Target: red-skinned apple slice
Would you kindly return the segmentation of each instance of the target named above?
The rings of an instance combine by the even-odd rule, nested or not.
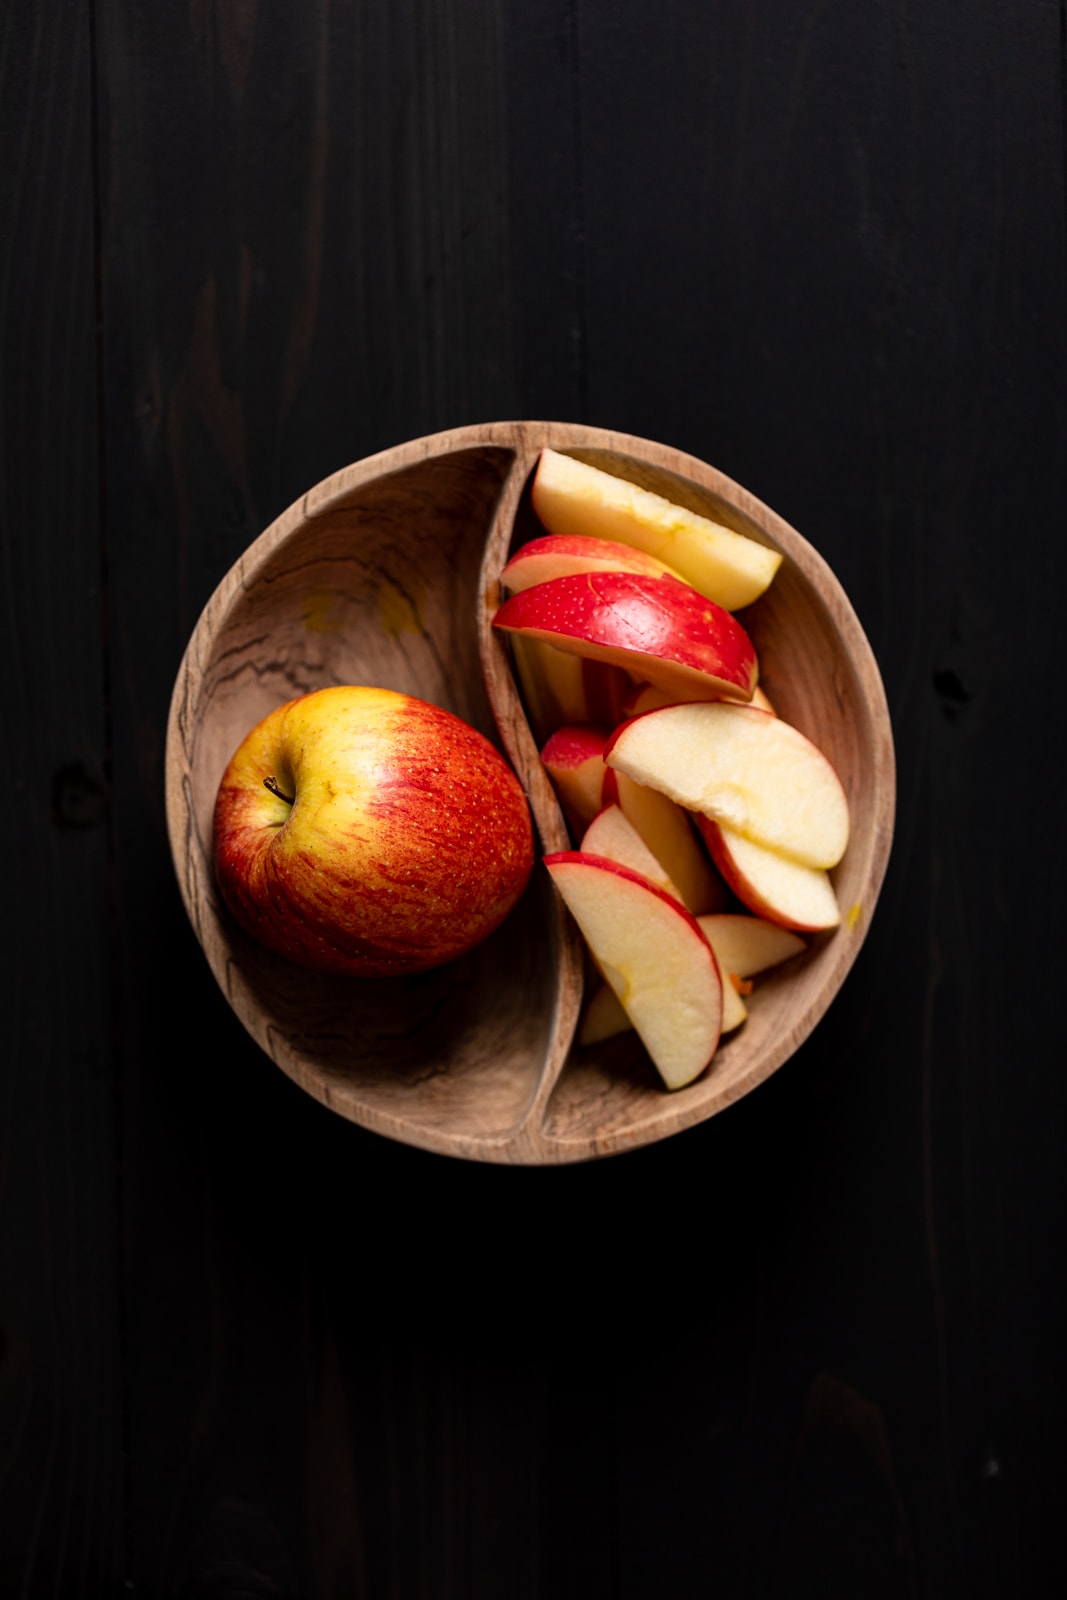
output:
[[[603,856],[637,872],[680,901],[683,897],[659,861],[617,803],[604,806],[581,837],[580,847],[581,853]]]
[[[550,535],[533,540],[519,549],[502,570],[500,582],[513,594],[558,577],[601,571],[629,572],[650,577],[672,576],[679,581],[684,581],[669,565],[644,551],[609,540],[576,535]]]
[[[723,909],[728,902],[726,891],[695,833],[688,813],[658,790],[636,783],[624,773],[606,767],[601,796],[604,805],[617,804],[675,886],[684,905],[695,916]]]
[[[696,1080],[711,1061],[720,1037],[724,989],[712,949],[694,918],[677,901],[639,875],[608,859],[576,852],[561,852],[545,857],[546,866],[582,934],[599,970],[618,996],[668,1089],[678,1089]]]
[[[769,586],[781,562],[780,554],[747,537],[634,484],[564,454],[547,449],[542,450],[531,491],[533,508],[549,534],[599,537],[636,547],[670,564],[688,582],[731,612],[751,603]]]
[[[564,726],[551,735],[541,750],[541,760],[552,782],[567,820],[577,839],[602,808],[606,769],[602,757],[610,735],[605,729],[585,724]]]
[[[800,933],[812,933],[837,927],[840,921],[840,913],[833,885],[826,871],[808,867],[751,841],[708,818],[698,816],[697,825],[724,880],[740,901],[757,916]]]
[[[722,913],[697,917],[698,924],[711,945],[718,964],[723,985],[723,1004],[722,1035],[733,1031],[747,1018],[747,1009],[733,979],[747,980],[802,953],[806,947],[805,941],[795,933],[755,915],[732,913]],[[587,1047],[627,1031],[631,1025],[624,1009],[610,986],[603,982],[587,999],[578,1033],[578,1045]]]
[[[539,639],[570,653],[611,664],[676,696],[699,691],[750,698],[759,675],[755,649],[743,628],[728,612],[687,585],[669,577],[651,578],[632,573],[602,572],[560,577],[510,596],[496,614],[493,627],[520,637]]]
[[[807,945],[797,934],[758,916],[734,913],[721,913],[697,917],[698,924],[711,945],[718,964],[723,985],[723,1004],[722,1035],[732,1032],[746,1020],[748,1010],[733,980],[747,980],[803,952]],[[629,1020],[614,991],[606,984],[601,984],[590,996],[585,1005],[578,1034],[578,1044],[587,1047],[618,1035],[630,1027]]]
[[[783,720],[751,706],[720,701],[666,706],[621,724],[604,752],[607,763],[641,783],[658,788],[690,811],[702,813],[754,842],[812,868],[828,869],[841,859],[849,838],[849,815],[846,794],[832,765],[810,740]]]

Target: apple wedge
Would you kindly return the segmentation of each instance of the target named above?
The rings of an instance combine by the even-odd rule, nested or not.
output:
[[[601,799],[604,805],[617,804],[676,888],[684,905],[695,916],[722,910],[728,902],[728,896],[696,833],[688,813],[660,791],[635,782],[624,773],[606,767]]]
[[[667,1088],[679,1089],[695,1081],[711,1061],[720,1037],[724,989],[713,951],[694,918],[676,900],[631,870],[607,859],[578,852],[560,852],[545,857],[545,865],[586,942],[595,964],[617,995]]]
[[[517,551],[501,572],[500,583],[513,594],[558,577],[601,571],[627,572],[652,577],[672,576],[679,581],[684,581],[668,564],[639,549],[609,540],[577,535],[549,535],[531,541]]]
[[[637,872],[679,901],[683,898],[665,870],[617,803],[604,806],[585,831],[580,843],[581,853],[603,856]]]
[[[618,997],[609,984],[602,982],[592,993],[585,1004],[577,1034],[577,1043],[582,1047],[587,1047],[632,1030],[632,1024]]]
[[[807,948],[805,941],[796,933],[758,916],[739,913],[719,913],[697,918],[702,930],[711,943],[723,974],[732,973],[743,979],[751,978],[800,954]]]
[[[754,842],[810,868],[823,869],[836,865],[845,851],[849,834],[849,811],[844,789],[832,765],[811,741],[784,720],[749,705],[719,701],[667,706],[625,722],[614,733],[604,754],[609,765],[643,784],[656,787],[687,809],[704,814]]]
[[[617,721],[671,704],[681,703],[678,697],[673,697],[649,684],[632,687],[621,699],[621,714]],[[761,686],[756,685],[749,703],[772,714],[776,714],[775,709]],[[709,697],[701,693],[687,698],[694,700],[702,700]],[[729,696],[720,698],[734,698]]]
[[[624,706],[633,689],[632,679],[622,669],[604,662],[585,659],[537,639],[514,636],[512,641],[515,670],[530,725],[538,742],[544,742],[553,732],[566,725],[596,722],[614,728],[625,714]]]
[[[806,866],[741,836],[731,829],[705,817],[697,817],[697,826],[724,881],[737,897],[754,915],[799,933],[812,933],[837,927],[841,919],[834,887],[826,871]]]
[[[516,638],[513,642],[512,660],[529,722],[535,738],[541,743],[560,726],[587,722],[588,716],[582,661],[576,656],[562,652],[552,645],[536,639]]]
[[[574,458],[546,448],[541,452],[531,491],[533,508],[545,529],[551,534],[599,537],[635,547],[664,561],[703,594],[731,612],[751,603],[768,588],[781,562],[780,553],[650,491]]]
[[[675,696],[687,696],[698,690],[750,699],[759,675],[755,649],[745,630],[729,613],[687,584],[669,577],[652,578],[633,573],[601,572],[559,577],[512,595],[497,611],[492,626],[515,636],[540,640],[566,652],[623,668],[637,680],[649,682]]]
[[[745,981],[803,952],[807,945],[797,934],[752,914],[720,913],[698,917],[697,922],[711,945],[718,964],[723,986],[723,1015],[721,1029],[723,1035],[733,1031],[747,1018],[747,1008],[734,980]],[[628,1016],[610,985],[603,983],[591,995],[585,1005],[577,1037],[580,1046],[587,1047],[618,1035],[631,1027]]]
[[[602,757],[610,735],[604,729],[584,724],[561,727],[547,739],[541,751],[541,760],[552,782],[569,825],[577,840],[603,807],[605,778],[607,771]]]

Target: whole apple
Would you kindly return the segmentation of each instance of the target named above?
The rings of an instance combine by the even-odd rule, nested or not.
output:
[[[239,923],[264,945],[302,965],[320,970],[367,976],[412,973],[440,965],[472,949],[499,925],[517,902],[532,870],[533,844],[529,810],[521,786],[502,756],[482,734],[450,712],[411,696],[380,688],[339,686],[308,693],[274,709],[245,737],[222,776],[214,812],[215,870],[222,896]]]

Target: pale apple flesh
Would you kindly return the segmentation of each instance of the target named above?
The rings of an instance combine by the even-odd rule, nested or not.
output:
[[[636,782],[623,772],[607,767],[602,790],[603,804],[616,803],[676,887],[679,896],[689,911],[696,916],[723,909],[729,901],[726,890],[695,833],[689,813],[657,789]]]
[[[529,722],[536,739],[541,743],[560,726],[588,722],[589,716],[583,672],[585,664],[579,657],[559,650],[552,644],[533,638],[515,636],[512,641],[512,660]]]
[[[592,821],[582,837],[579,848],[583,854],[600,855],[627,867],[643,876],[680,902],[683,896],[617,802],[605,806]]]
[[[584,1006],[577,1035],[577,1041],[580,1047],[589,1047],[632,1030],[632,1023],[614,990],[605,982],[600,982],[590,995]]]
[[[638,548],[669,564],[690,584],[731,612],[752,603],[767,589],[780,565],[780,554],[737,532],[674,503],[657,494],[572,457],[546,448],[541,452],[531,491],[533,508],[545,529],[552,534],[600,537]]]
[[[604,755],[608,764],[644,784],[658,788],[687,809],[705,815],[758,844],[811,868],[826,869],[838,863],[850,837],[848,803],[842,784],[830,762],[802,733],[781,719],[751,706],[720,701],[667,706],[628,721],[617,729]]]
[[[634,687],[629,675],[618,666],[581,657],[540,639],[513,634],[511,640],[514,665],[530,725],[538,742],[542,743],[554,732],[563,726],[595,722],[614,727],[624,716],[624,703]]]
[[[732,696],[712,696],[702,693],[696,693],[684,697],[668,695],[665,691],[655,688],[650,684],[634,685],[623,698],[621,704],[621,716],[616,721],[643,714],[648,711],[686,700],[702,700],[712,698],[732,699]],[[757,684],[748,703],[772,714],[776,714],[775,709],[761,685]]]
[[[498,927],[520,896],[533,864],[533,837],[525,795],[506,762],[482,734],[446,710],[389,690],[343,686],[316,691],[277,708],[249,733],[230,762],[219,787],[214,814],[215,868],[222,896],[241,926],[268,947],[301,964],[333,972],[375,976],[420,971],[464,954]]]
[[[541,640],[564,651],[621,667],[634,677],[682,697],[699,690],[713,694],[731,693],[750,700],[759,675],[755,648],[742,626],[726,611],[687,585],[669,577],[651,578],[623,572],[585,573],[553,579],[513,595],[497,611],[492,625],[504,632]]]
[[[717,913],[698,917],[697,922],[714,951],[722,979],[723,999],[722,1035],[733,1032],[747,1019],[748,1011],[738,986],[748,989],[748,980],[802,953],[806,948],[806,942],[795,933],[754,915],[735,913]],[[601,983],[592,992],[585,1004],[577,1037],[580,1046],[588,1047],[623,1033],[631,1027],[627,1014],[609,984]]]
[[[841,919],[835,888],[826,870],[809,867],[745,838],[734,831],[708,818],[698,817],[697,824],[723,880],[737,897],[754,915],[799,933],[813,933],[838,927]]]
[[[668,1089],[680,1089],[700,1076],[714,1056],[721,1030],[723,994],[719,970],[710,946],[695,920],[679,902],[631,870],[605,858],[574,852],[560,852],[545,858],[545,864],[581,932],[597,967],[618,997]]]
[[[743,979],[754,977],[804,952],[807,947],[805,940],[797,934],[759,916],[733,912],[707,915],[698,919],[699,924],[713,946],[722,971],[732,973]]]
[[[577,838],[603,807],[604,785],[607,771],[602,757],[610,735],[605,729],[589,725],[561,727],[547,739],[541,751],[541,760],[552,782],[565,816]]]

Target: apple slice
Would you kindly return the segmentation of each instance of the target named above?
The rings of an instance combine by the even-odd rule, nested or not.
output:
[[[668,705],[682,703],[677,696],[673,697],[649,684],[632,687],[629,692],[624,694],[621,701],[621,716],[616,721]],[[775,715],[775,709],[761,686],[756,685],[749,703]],[[687,700],[702,700],[710,697],[702,693],[686,697]],[[733,695],[718,698],[734,699]]]
[[[726,890],[695,833],[689,814],[660,791],[637,783],[624,773],[606,767],[602,793],[604,805],[616,803],[673,883],[684,905],[695,916],[722,910],[728,902]]]
[[[755,842],[811,868],[830,868],[842,857],[849,837],[849,811],[844,789],[831,764],[810,740],[782,719],[753,707],[721,701],[666,706],[623,723],[615,732],[604,754],[608,764],[644,784],[657,787],[684,807],[712,818]]]
[[[840,913],[833,885],[826,871],[806,866],[749,840],[709,818],[697,817],[697,826],[722,877],[740,901],[757,916],[799,933],[812,933],[836,927],[840,922]]]
[[[583,676],[583,664],[579,658],[556,649],[553,645],[531,638],[515,638],[512,643],[514,668],[529,722],[536,739],[541,742],[562,725],[583,723],[589,719]]]
[[[747,1019],[747,1008],[734,980],[744,981],[803,952],[806,943],[798,935],[759,917],[746,914],[722,913],[698,917],[697,921],[712,947],[722,977],[723,1003],[722,1034],[732,1032]],[[625,1031],[631,1026],[625,1011],[609,984],[601,984],[586,1002],[578,1035],[579,1046],[591,1046]]]
[[[601,983],[594,991],[585,1004],[577,1035],[578,1046],[587,1047],[631,1030],[632,1024],[616,993],[608,983]]]
[[[553,784],[568,822],[577,839],[603,808],[605,779],[607,772],[602,756],[610,735],[604,729],[585,724],[564,726],[551,735],[541,750],[541,760]]]
[[[492,625],[510,634],[542,640],[572,654],[607,662],[676,696],[700,690],[750,699],[759,675],[754,646],[743,628],[729,613],[685,583],[669,577],[653,578],[631,573],[601,572],[559,577],[512,595],[497,612]]]
[[[616,802],[605,806],[592,821],[581,840],[580,849],[582,853],[603,856],[637,872],[680,901],[683,897],[660,863]]]
[[[585,723],[600,723],[613,728],[625,715],[623,707],[633,690],[632,679],[621,669],[603,662],[584,659],[538,639],[514,636],[512,640],[514,665],[529,723],[538,742],[542,743],[562,726]]]
[[[581,661],[586,705],[585,721],[614,729],[625,716],[623,706],[634,685],[629,673],[621,667],[599,660],[573,657]]]
[[[717,913],[698,918],[699,924],[711,943],[723,974],[732,973],[743,979],[751,978],[803,952],[807,947],[805,941],[794,932],[758,916],[739,913]]]
[[[533,540],[520,548],[502,570],[499,581],[513,594],[554,578],[594,571],[628,572],[651,577],[671,576],[682,582],[680,575],[664,562],[639,549],[609,540],[583,536],[551,535]]]
[[[734,981],[734,975],[726,972],[719,963],[723,992],[723,1014],[721,1026],[721,1035],[735,1031],[747,1019],[748,1011],[740,991]]]
[[[781,562],[781,554],[708,518],[677,505],[659,495],[567,455],[544,448],[540,456],[531,491],[533,509],[549,534],[599,537],[643,550],[670,564],[687,582],[731,612],[751,603],[768,588]]]
[[[560,852],[545,857],[545,863],[560,894],[574,918],[601,973],[617,995],[667,1087],[675,1090],[695,1081],[711,1061],[720,1037],[724,990],[713,952],[695,919],[676,900],[631,870],[607,859],[578,852]]]

